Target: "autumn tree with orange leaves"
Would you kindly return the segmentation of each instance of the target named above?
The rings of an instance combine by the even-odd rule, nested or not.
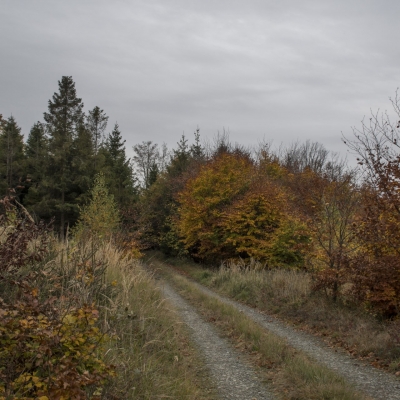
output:
[[[373,113],[368,121],[364,120],[360,129],[353,129],[354,136],[352,140],[344,139],[348,147],[358,155],[358,160],[366,178],[365,186],[363,192],[363,211],[359,218],[355,227],[355,231],[362,245],[363,249],[349,262],[352,278],[354,294],[359,300],[388,316],[400,315],[400,100],[396,92],[396,96],[392,103],[395,113],[394,124],[388,114]]]
[[[258,166],[245,154],[222,153],[202,168],[197,176],[188,182],[185,188],[179,195],[179,229],[184,243],[192,257],[209,262],[241,257],[246,258],[252,257],[269,265],[293,265],[301,262],[302,254],[300,247],[308,241],[307,236],[300,222],[290,215],[287,195],[281,186],[265,175],[259,173]]]

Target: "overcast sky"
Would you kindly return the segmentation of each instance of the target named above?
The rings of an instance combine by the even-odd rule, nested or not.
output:
[[[229,130],[231,141],[253,146],[264,139],[278,143],[309,139],[323,143],[328,149],[345,153],[346,149],[341,142],[341,132],[351,135],[351,126],[359,126],[361,118],[372,109],[390,109],[389,97],[393,97],[400,83],[399,0],[326,0],[322,1],[288,0],[78,0],[0,0],[0,112],[5,117],[14,116],[26,136],[35,121],[42,120],[48,101],[58,89],[58,81],[64,75],[72,76],[87,111],[97,105],[110,116],[108,130],[118,121],[130,155],[132,145],[147,140],[174,146],[184,131],[191,140],[193,131],[199,126],[202,138],[212,138],[218,131]]]

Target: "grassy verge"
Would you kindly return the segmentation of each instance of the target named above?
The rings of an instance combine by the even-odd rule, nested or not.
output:
[[[344,348],[354,356],[368,361],[373,365],[387,370],[400,376],[400,328],[399,321],[383,321],[371,315],[353,304],[343,302],[333,303],[328,297],[321,293],[315,293],[311,291],[311,279],[309,274],[297,271],[279,270],[259,270],[236,265],[214,269],[205,269],[198,265],[187,260],[165,259],[162,255],[154,253],[150,256],[166,261],[182,273],[211,288],[225,295],[268,312],[302,328],[322,337],[332,345],[336,345]]]
[[[211,387],[198,355],[187,338],[187,333],[176,315],[171,309],[170,305],[164,301],[160,292],[156,287],[154,279],[143,269],[138,261],[123,256],[118,250],[111,246],[106,246],[99,255],[107,260],[106,280],[114,285],[103,311],[103,324],[118,339],[110,342],[107,352],[107,360],[117,366],[117,375],[107,388],[107,396],[115,396],[108,398],[129,399],[159,399],[163,398],[184,399],[214,399]]]
[[[19,217],[15,209],[9,206],[9,212],[0,216],[0,400],[11,399],[40,400],[59,399],[123,400],[136,399],[212,399],[213,395],[200,359],[187,339],[188,335],[170,305],[165,302],[152,277],[144,271],[137,260],[124,253],[108,240],[74,240],[61,243],[53,236],[50,228]]]
[[[256,323],[233,307],[206,295],[202,292],[192,283],[181,275],[172,273],[162,267],[162,263],[156,263],[156,267],[161,267],[162,273],[180,290],[182,295],[190,302],[209,320],[215,323],[223,333],[233,341],[237,348],[248,353],[256,366],[262,370],[275,388],[278,397],[288,399],[343,399],[365,399],[366,397],[357,393],[355,389],[343,379],[327,368],[317,364],[311,360],[305,355],[289,346],[286,341],[273,334],[267,332]]]

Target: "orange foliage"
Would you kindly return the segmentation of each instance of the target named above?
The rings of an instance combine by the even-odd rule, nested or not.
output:
[[[364,194],[364,212],[359,218],[355,227],[356,233],[362,245],[362,250],[349,261],[352,283],[353,281],[353,292],[358,299],[387,316],[394,316],[400,314],[400,214],[397,210],[400,206],[400,195],[389,195],[368,190]]]
[[[288,196],[280,184],[260,173],[257,167],[246,156],[234,154],[224,153],[202,168],[197,177],[188,182],[183,192],[179,196],[179,218],[178,226],[185,245],[192,256],[206,261],[223,260],[240,257],[245,258],[252,257],[269,265],[293,264],[301,262],[301,247],[307,240],[300,223],[289,214]],[[274,165],[275,176],[282,175],[282,171],[277,171],[279,166]]]
[[[223,212],[221,224],[225,233],[225,242],[227,246],[231,246],[237,254],[246,257],[252,257],[256,259],[265,261],[271,256],[273,240],[273,236],[280,225],[287,207],[287,200],[285,194],[279,187],[269,180],[260,178],[253,181],[247,193],[236,201]]]
[[[222,222],[224,212],[227,206],[231,205],[239,196],[245,193],[250,184],[253,166],[250,160],[244,157],[225,153],[218,157],[209,164],[201,168],[198,176],[188,182],[184,190],[178,195],[179,207],[179,230],[186,248],[190,250],[193,256],[204,259],[216,259],[227,255],[224,228]]]

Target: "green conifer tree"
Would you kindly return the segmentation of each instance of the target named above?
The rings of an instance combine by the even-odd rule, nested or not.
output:
[[[93,154],[94,152],[93,162],[94,170],[98,170],[99,166],[98,157],[99,150],[102,144],[105,130],[106,129],[109,117],[105,114],[103,110],[96,106],[89,113],[86,120],[87,128],[91,134],[93,145]]]
[[[201,160],[205,158],[204,150],[200,142],[200,130],[198,127],[194,133],[195,138],[195,142],[191,145],[190,150],[191,156],[196,160]]]
[[[12,115],[6,121],[0,133],[0,196],[3,196],[7,193],[8,189],[14,189],[19,183],[24,174],[24,165],[25,161],[24,150],[23,136],[20,128],[17,124],[15,119]]]
[[[153,163],[150,169],[149,177],[149,181],[148,183],[149,187],[156,182],[160,172],[157,163]]]
[[[92,139],[92,135],[82,117],[81,123],[77,126],[76,135],[74,139],[72,147],[73,153],[71,183],[72,181],[71,189],[74,193],[76,203],[80,205],[86,203],[96,172],[94,160],[95,156],[94,151],[94,145]]]
[[[83,114],[82,110],[83,106],[82,100],[76,96],[75,84],[71,76],[63,76],[59,83],[59,93],[54,93],[52,100],[49,100],[48,107],[48,112],[43,114],[46,122],[46,126],[49,136],[49,160],[46,183],[47,195],[45,200],[50,215],[55,215],[57,224],[60,230],[60,235],[63,239],[67,224],[72,223],[76,218],[78,210],[76,202],[77,193],[71,190],[73,186],[73,179],[74,141],[78,134],[78,128],[82,125]]]
[[[125,149],[125,140],[123,140],[118,124],[116,123],[112,132],[108,136],[103,150],[105,157],[105,168],[107,171],[107,178],[111,192],[120,206],[128,204],[134,200],[136,194],[132,168],[130,163],[130,159],[127,159]]]
[[[37,122],[32,126],[25,146],[26,164],[26,174],[29,180],[27,183],[27,193],[24,199],[24,204],[37,214],[34,206],[39,203],[45,194],[41,189],[43,187],[42,182],[46,176],[46,171],[48,160],[48,140],[45,133],[45,127],[41,122]]]
[[[182,174],[187,168],[189,164],[191,156],[191,152],[188,145],[188,141],[183,133],[180,140],[177,144],[178,148],[173,150],[173,154],[170,165],[166,168],[169,175],[174,176],[178,176]]]
[[[119,224],[120,219],[118,209],[113,195],[109,193],[106,182],[105,175],[102,173],[98,173],[95,178],[93,187],[90,192],[90,202],[85,206],[81,210],[78,222],[73,232],[76,239],[80,240],[84,238],[88,238],[92,240],[103,239],[115,232]]]

